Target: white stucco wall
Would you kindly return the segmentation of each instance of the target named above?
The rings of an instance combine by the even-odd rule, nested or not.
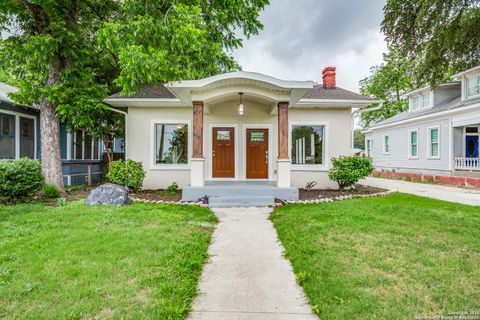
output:
[[[130,107],[128,111],[128,158],[137,161],[142,161],[146,174],[143,188],[150,189],[165,188],[175,180],[181,188],[190,184],[190,168],[167,170],[154,168],[152,150],[154,141],[153,130],[153,120],[192,120],[192,108],[184,108]],[[204,114],[204,139],[203,144],[205,160],[204,171],[205,180],[211,179],[210,136],[213,125],[234,125],[237,129],[237,162],[238,180],[245,180],[244,151],[244,141],[243,137],[245,128],[257,125],[265,126],[271,128],[269,144],[271,145],[270,162],[270,180],[275,181],[277,177],[278,135],[277,113],[271,114],[273,104],[246,100],[244,117],[237,114],[237,100],[230,100],[208,105],[208,113]],[[351,150],[351,108],[327,108],[323,107],[303,109],[289,108],[289,122],[301,123],[303,120],[307,124],[314,122],[326,123],[326,163],[330,163],[331,157],[342,155],[349,155]],[[299,170],[292,167],[291,178],[292,186],[303,187],[308,181],[317,181],[317,188],[337,188],[336,184],[328,180],[328,165],[320,170]],[[189,130],[190,140],[192,131],[190,126]],[[193,150],[189,149],[189,158]]]

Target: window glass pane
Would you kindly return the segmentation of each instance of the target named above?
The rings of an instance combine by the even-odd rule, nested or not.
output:
[[[430,134],[431,143],[432,142],[438,142],[438,129],[431,129]]]
[[[317,126],[292,126],[292,148],[291,152],[293,164],[324,164],[324,126],[319,125]]]
[[[438,157],[439,153],[438,152],[438,147],[439,147],[438,143],[432,143],[431,146],[431,156],[434,157]]]
[[[468,96],[480,94],[480,75],[476,75],[471,77],[470,76],[467,80],[468,84]]]
[[[84,143],[84,159],[92,159],[92,141],[90,137],[85,136]]]
[[[414,131],[412,132],[411,133],[411,144],[416,144],[417,142],[417,133],[418,132]]]
[[[417,155],[417,145],[412,145],[411,148],[411,156],[416,157]]]
[[[427,108],[430,107],[430,93],[424,93],[422,96],[422,106],[423,108]]]
[[[74,159],[82,160],[82,148],[83,138],[82,131],[80,130],[76,132],[75,131],[75,135],[76,141],[74,145]]]
[[[419,95],[412,97],[412,109],[414,110],[418,110],[420,107],[420,97]]]
[[[217,133],[217,140],[224,140],[229,141],[230,139],[230,131],[228,130],[218,130]]]
[[[478,133],[478,128],[476,127],[467,127],[466,129],[466,133]]]
[[[34,158],[34,140],[35,132],[34,123],[34,119],[20,117],[20,157],[25,157]]]
[[[155,124],[155,164],[184,164],[188,163],[188,126],[185,124]]]
[[[93,159],[99,159],[99,141],[96,140],[95,142],[94,140]]]
[[[11,115],[4,114],[0,114],[0,159],[15,159],[15,116]]]

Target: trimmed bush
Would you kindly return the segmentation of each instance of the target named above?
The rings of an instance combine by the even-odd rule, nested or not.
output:
[[[174,182],[166,188],[162,193],[164,195],[176,195],[178,192],[178,186],[177,182]]]
[[[367,177],[371,173],[373,169],[370,158],[366,158],[354,156],[341,156],[337,158],[332,158],[332,167],[329,172],[329,176],[330,180],[335,181],[339,184],[340,189],[344,189],[352,186],[357,183],[361,179]]]
[[[143,170],[143,166],[141,162],[136,162],[132,160],[118,160],[111,163],[108,170],[107,177],[108,181],[119,185],[126,186],[136,192],[140,191],[142,186],[145,175],[145,171]]]
[[[49,184],[45,184],[43,188],[43,195],[48,198],[57,198],[60,196],[60,192],[56,186],[57,185]]]
[[[44,179],[41,168],[41,164],[38,160],[34,160],[27,158],[23,158],[13,161],[8,161],[4,160],[0,161],[0,201],[11,204],[19,201],[23,201],[32,197],[35,192],[42,189],[44,183]]]

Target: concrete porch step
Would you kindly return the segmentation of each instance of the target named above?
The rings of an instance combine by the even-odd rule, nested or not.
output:
[[[221,196],[217,197],[209,197],[209,207],[252,207],[267,206],[274,205],[275,198],[272,196]]]

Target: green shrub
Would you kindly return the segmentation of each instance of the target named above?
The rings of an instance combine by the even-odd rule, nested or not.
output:
[[[34,193],[42,188],[44,179],[41,168],[41,164],[38,160],[34,160],[27,158],[22,158],[14,161],[8,161],[4,160],[0,161],[0,201],[8,203],[12,203],[25,200],[33,196]]]
[[[174,182],[166,188],[162,193],[164,195],[176,195],[178,192],[178,186],[177,182]]]
[[[143,169],[142,163],[131,160],[117,160],[119,161],[114,161],[110,164],[107,176],[108,181],[117,184],[128,187],[136,192],[137,192],[141,189],[145,175],[145,171]]]
[[[340,156],[340,157],[332,159],[332,167],[329,172],[329,176],[330,180],[335,181],[339,184],[340,189],[344,189],[352,186],[360,180],[368,176],[372,171],[373,169],[370,158],[365,158],[353,156]]]
[[[45,197],[50,198],[57,198],[60,196],[60,192],[56,185],[50,184],[45,184],[43,188],[43,193]]]

